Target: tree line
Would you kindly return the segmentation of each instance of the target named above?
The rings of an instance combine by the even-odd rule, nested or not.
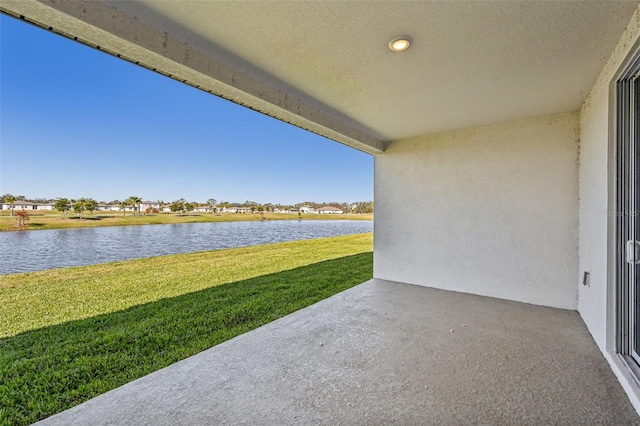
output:
[[[209,212],[214,213],[224,208],[237,207],[249,208],[253,212],[272,212],[276,210],[288,210],[297,209],[303,206],[309,206],[315,209],[325,206],[333,206],[349,213],[373,213],[374,207],[374,201],[360,201],[352,203],[338,202],[319,202],[307,201],[291,205],[267,203],[262,204],[257,202],[248,200],[243,202],[218,201],[211,197],[204,203],[189,201],[182,198],[171,202],[160,200],[150,202],[159,207],[146,207],[144,214],[156,214],[161,212],[167,207],[174,213],[181,212],[185,213],[190,212],[199,207],[205,206]],[[99,204],[117,206],[125,214],[130,207],[134,216],[142,214],[141,210],[142,198],[138,196],[131,196],[124,200],[113,200],[109,202],[101,201],[99,202],[92,198],[85,198],[73,199],[63,198],[51,199],[37,198],[29,199],[24,196],[15,196],[11,194],[3,194],[0,199],[11,205],[11,212],[13,216],[13,206],[16,202],[23,201],[46,204],[53,203],[55,208],[62,213],[63,218],[67,216],[67,212],[72,211],[77,215],[81,215],[87,212],[91,215],[97,209]]]

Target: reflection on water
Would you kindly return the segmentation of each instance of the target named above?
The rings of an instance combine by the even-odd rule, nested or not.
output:
[[[312,221],[277,221],[230,222],[86,228],[13,232],[0,232],[0,274],[36,271],[54,268],[83,265],[163,255],[256,245],[287,241],[336,236],[373,231],[373,223],[369,221],[352,221],[342,220]]]

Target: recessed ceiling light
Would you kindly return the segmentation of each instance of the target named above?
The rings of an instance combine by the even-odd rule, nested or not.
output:
[[[390,50],[394,51],[395,52],[401,52],[407,50],[410,46],[413,40],[409,37],[400,37],[394,39],[390,41],[388,46]]]

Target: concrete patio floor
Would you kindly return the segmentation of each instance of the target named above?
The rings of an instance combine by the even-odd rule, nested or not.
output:
[[[94,424],[131,425],[286,424],[532,424],[640,424],[639,418],[576,312],[542,307],[373,279],[365,283],[121,387],[39,423],[45,425]]]

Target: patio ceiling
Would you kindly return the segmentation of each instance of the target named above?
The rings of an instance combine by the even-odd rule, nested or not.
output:
[[[392,140],[454,129],[577,110],[593,86],[600,71],[637,7],[637,2],[538,1],[534,2],[325,2],[161,2],[145,0],[139,3],[112,1],[114,5],[195,44],[236,67],[259,75],[277,86],[303,93],[310,102],[318,102],[350,118],[383,140]],[[392,53],[387,46],[390,40],[401,35],[410,35],[415,43],[405,53]]]
[[[386,141],[576,110],[581,106],[639,3],[635,1],[415,2],[380,1],[376,2],[278,1],[253,2],[153,1],[39,2],[35,0],[0,0],[0,10],[26,19],[136,62],[299,126],[371,153],[381,152]],[[404,53],[393,53],[386,47],[390,39],[404,34],[412,37],[414,44]],[[175,63],[216,81],[189,74]],[[130,43],[145,50],[132,49]],[[163,62],[157,55],[170,59]]]

